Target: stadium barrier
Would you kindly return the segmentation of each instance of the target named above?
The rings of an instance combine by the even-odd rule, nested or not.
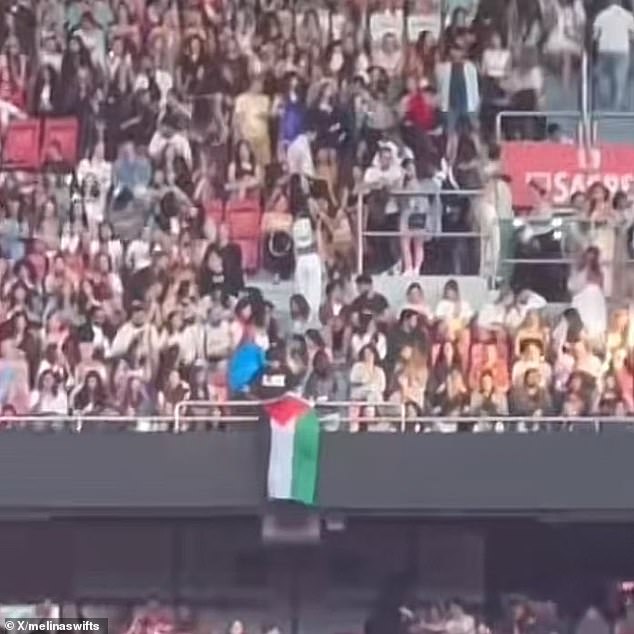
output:
[[[583,113],[578,110],[553,110],[549,111],[535,110],[502,110],[496,114],[495,125],[495,138],[497,143],[501,143],[505,141],[505,124],[510,120],[518,120],[534,118],[544,122],[574,121],[576,141],[581,144],[583,137]],[[547,122],[543,127],[542,133],[546,133]]]
[[[313,403],[322,424],[323,431],[329,433],[439,433],[469,432],[482,433],[507,433],[585,431],[601,433],[606,427],[634,431],[634,416],[610,417],[595,415],[580,417],[548,416],[531,417],[523,416],[473,416],[411,415],[409,404],[387,402],[342,401],[325,403]],[[251,428],[259,422],[258,409],[267,401],[185,401],[178,403],[173,416],[57,415],[33,415],[0,417],[0,428],[7,433],[20,432],[61,433],[103,433],[124,432],[147,433],[181,433],[207,431],[226,432]],[[193,415],[186,412],[192,407],[198,410],[205,408],[211,410],[209,415]]]
[[[616,143],[603,143],[589,147],[579,147],[573,144],[555,142],[513,141],[506,141],[501,144],[501,160],[504,173],[509,176],[514,206],[518,208],[532,209],[538,204],[546,200],[555,205],[569,204],[573,195],[578,192],[585,192],[596,182],[603,184],[612,196],[619,191],[628,192],[634,180],[634,146]]]
[[[358,274],[364,272],[365,238],[376,238],[381,237],[398,239],[407,236],[429,239],[439,238],[452,239],[478,239],[485,240],[488,236],[482,232],[474,231],[455,232],[449,231],[431,232],[424,230],[391,231],[383,230],[370,230],[366,229],[367,220],[366,205],[367,200],[364,196],[360,196],[357,206],[355,234],[356,242],[356,261]],[[407,197],[438,196],[441,200],[449,198],[474,198],[482,194],[482,189],[432,190],[423,188],[418,190],[405,190],[397,189],[389,191],[389,196],[394,198]]]
[[[621,142],[632,144],[633,142],[632,130],[634,129],[634,114],[627,112],[596,111],[592,114],[591,135],[591,141],[594,145],[599,142],[599,138],[601,131],[602,124],[613,122],[626,125],[618,126],[618,137]]]

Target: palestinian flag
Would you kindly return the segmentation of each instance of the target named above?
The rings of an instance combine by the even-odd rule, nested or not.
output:
[[[320,440],[320,423],[315,411],[306,401],[287,393],[278,400],[263,405],[270,427],[270,444],[267,481],[268,498],[273,499],[294,501],[308,505],[314,505],[316,501]]]

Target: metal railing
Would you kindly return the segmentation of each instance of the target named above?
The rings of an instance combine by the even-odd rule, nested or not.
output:
[[[634,432],[634,416],[603,416],[596,414],[585,416],[519,416],[515,415],[477,416],[472,415],[446,416],[440,414],[412,415],[410,404],[379,401],[343,401],[324,403],[310,403],[316,410],[324,433],[355,433],[363,431],[385,433],[449,433],[469,431],[476,433],[510,433],[572,431],[582,430],[600,433],[607,427]],[[269,401],[217,401],[184,401],[177,404],[174,416],[130,416],[94,415],[16,416],[0,418],[0,429],[16,431],[71,433],[110,432],[161,433],[179,434],[193,431],[218,432],[222,433],[236,430],[253,429],[260,419],[256,410]],[[188,407],[208,408],[215,413],[207,415],[190,415],[185,412]]]
[[[596,144],[599,139],[600,125],[602,122],[613,121],[628,122],[631,124],[630,131],[634,131],[634,113],[630,112],[595,111],[591,117],[591,143]],[[630,133],[629,137],[621,140],[626,143],[634,143],[634,133]]]
[[[558,265],[568,267],[579,264],[581,255],[588,246],[608,247],[612,244],[611,251],[600,252],[600,264],[603,269],[606,296],[610,296],[616,281],[616,272],[628,263],[624,248],[620,248],[618,241],[625,238],[614,223],[600,223],[584,218],[555,216],[538,218],[514,218],[513,223],[513,252],[502,258],[501,265],[505,266],[524,265]],[[541,255],[522,252],[516,235],[526,228],[533,231],[535,235],[552,233],[553,238],[559,243],[559,253],[551,251],[547,254]]]
[[[362,273],[364,268],[364,239],[368,237],[375,237],[398,238],[407,236],[433,238],[449,238],[453,239],[464,238],[480,239],[484,237],[483,233],[474,231],[458,232],[430,232],[423,230],[392,231],[374,230],[368,230],[364,228],[366,198],[368,191],[363,196],[359,196],[357,206],[356,229],[356,246],[357,274]],[[416,190],[408,190],[398,189],[390,190],[389,195],[396,198],[400,197],[437,196],[442,200],[444,198],[469,197],[473,198],[482,194],[484,190],[478,189],[440,190],[423,188]]]
[[[498,143],[505,141],[503,123],[504,119],[518,119],[534,117],[545,117],[548,119],[577,119],[576,128],[577,142],[582,143],[584,138],[583,125],[584,116],[582,111],[578,110],[562,110],[558,111],[554,110],[547,110],[543,111],[535,110],[531,111],[507,110],[503,110],[497,113],[495,123],[495,138]]]

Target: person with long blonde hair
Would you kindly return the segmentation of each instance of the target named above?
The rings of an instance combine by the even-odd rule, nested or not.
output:
[[[426,410],[425,395],[427,386],[428,374],[427,357],[417,346],[403,346],[394,371],[394,387],[389,399],[393,402],[405,405],[408,418],[422,415]]]

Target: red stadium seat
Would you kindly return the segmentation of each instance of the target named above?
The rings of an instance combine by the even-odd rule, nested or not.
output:
[[[205,207],[204,211],[206,220],[211,220],[217,226],[224,221],[224,208],[222,200],[216,199],[209,202]]]
[[[233,241],[240,247],[242,254],[243,269],[249,273],[253,273],[257,271],[259,267],[260,257],[260,243],[258,239],[248,239],[244,240],[236,239]]]
[[[41,164],[50,161],[61,161],[73,166],[77,163],[78,143],[78,121],[74,118],[51,118],[45,120],[41,151]]]
[[[259,239],[261,232],[261,215],[252,213],[235,214],[227,218],[231,238],[235,240],[248,240]]]
[[[225,220],[228,224],[231,238],[235,240],[258,240],[261,234],[261,218],[262,214],[261,209],[258,203],[253,200],[246,200],[230,201],[227,205],[225,211]]]
[[[4,168],[15,169],[39,169],[40,162],[41,121],[37,119],[30,119],[21,121],[15,120],[9,124],[6,139],[3,150],[2,162]]]
[[[251,213],[261,213],[261,209],[259,203],[255,200],[247,198],[242,198],[240,199],[228,201],[226,205],[226,216],[228,217],[234,214]]]

